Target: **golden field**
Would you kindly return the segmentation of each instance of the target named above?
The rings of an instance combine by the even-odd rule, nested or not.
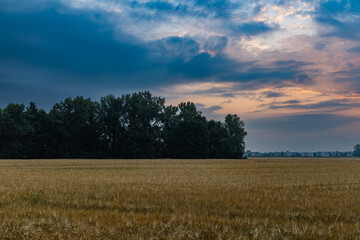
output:
[[[360,159],[288,159],[257,158],[245,160],[0,160],[0,239],[360,239]]]

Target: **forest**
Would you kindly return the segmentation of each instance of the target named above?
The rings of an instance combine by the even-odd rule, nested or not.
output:
[[[147,91],[119,96],[108,95],[97,101],[82,97],[68,98],[56,104],[48,111],[38,108],[33,101],[29,105],[9,103],[4,109],[0,109],[0,158],[122,158],[126,159],[157,158],[176,158],[181,159],[210,158],[221,158],[238,159],[243,157],[245,147],[244,138],[247,134],[244,127],[244,122],[235,114],[228,114],[223,121],[207,120],[192,102],[182,102],[177,106],[165,105],[165,98],[154,96]]]

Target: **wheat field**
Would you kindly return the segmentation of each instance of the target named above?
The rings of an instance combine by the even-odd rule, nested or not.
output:
[[[360,239],[360,159],[283,159],[258,158],[245,160],[0,160],[0,239]]]

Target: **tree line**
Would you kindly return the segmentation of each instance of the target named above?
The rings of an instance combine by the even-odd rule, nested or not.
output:
[[[149,91],[130,94],[125,94],[120,97],[108,95],[97,101],[82,97],[68,98],[54,105],[50,111],[39,109],[33,101],[28,105],[10,103],[6,108],[0,110],[0,158],[242,158],[245,146],[244,138],[247,133],[244,128],[244,122],[235,114],[228,114],[225,118],[224,122],[211,120],[207,120],[192,102],[183,102],[176,106],[165,106],[165,98],[153,96]]]

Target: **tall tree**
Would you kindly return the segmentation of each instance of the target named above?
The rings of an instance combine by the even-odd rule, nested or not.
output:
[[[244,122],[239,119],[241,118],[236,115],[237,114],[231,115],[233,114],[229,114],[225,117],[225,121],[224,125],[227,132],[228,149],[225,150],[226,153],[224,157],[229,158],[242,158],[244,153],[245,147],[244,139],[247,134],[247,133],[244,128]]]
[[[44,110],[39,110],[34,102],[30,102],[29,106],[26,109],[25,113],[25,117],[31,129],[28,133],[25,139],[25,146],[28,159],[29,158],[47,158],[52,156],[51,152],[49,148],[49,142],[51,139],[50,126],[50,122],[49,118],[47,114]]]
[[[56,156],[60,157],[64,156],[69,157],[93,157],[97,155],[99,143],[98,118],[97,111],[98,107],[98,103],[92,102],[89,98],[87,99],[80,97],[73,98],[67,98],[59,104],[55,104],[50,113],[50,119],[52,120],[53,134],[54,139],[53,146],[55,148]]]
[[[161,120],[164,109],[165,99],[160,97],[154,97],[150,92],[146,91],[144,92],[129,94],[122,97],[125,99],[125,115],[124,115],[126,122],[126,136],[127,142],[126,147],[129,158],[153,158],[160,157],[162,141],[161,136]]]
[[[99,111],[99,115],[100,137],[101,141],[106,157],[124,158],[126,154],[125,143],[125,133],[127,124],[128,124],[125,118],[125,103],[124,98],[117,98],[111,94],[101,98],[100,102]]]
[[[181,103],[177,106],[165,106],[165,99],[153,96],[150,92],[146,91],[116,97],[111,95],[101,98],[99,103],[90,99],[81,97],[69,98],[55,104],[49,113],[37,108],[36,104],[31,102],[27,108],[21,104],[10,104],[4,109],[0,109],[0,158],[96,158],[157,158],[161,157],[182,158],[241,158],[244,151],[244,138],[246,134],[243,123],[237,115],[228,115],[223,122],[206,119],[192,102]]]
[[[26,118],[24,113],[25,107],[23,104],[16,104],[10,103],[1,113],[0,144],[0,150],[2,157],[13,158],[24,158],[28,157],[27,154],[25,142],[26,136],[34,130],[29,123]]]
[[[210,158],[225,158],[227,149],[229,149],[229,145],[230,143],[228,140],[227,135],[227,131],[222,122],[218,121],[210,120],[208,123],[209,139],[210,143],[209,147],[210,153]]]
[[[170,122],[166,131],[167,135],[165,140],[168,148],[169,157],[174,158],[207,158],[209,155],[209,137],[206,118],[202,116],[202,113],[196,109],[196,106],[191,102],[183,102],[178,105],[179,110],[179,114]]]

